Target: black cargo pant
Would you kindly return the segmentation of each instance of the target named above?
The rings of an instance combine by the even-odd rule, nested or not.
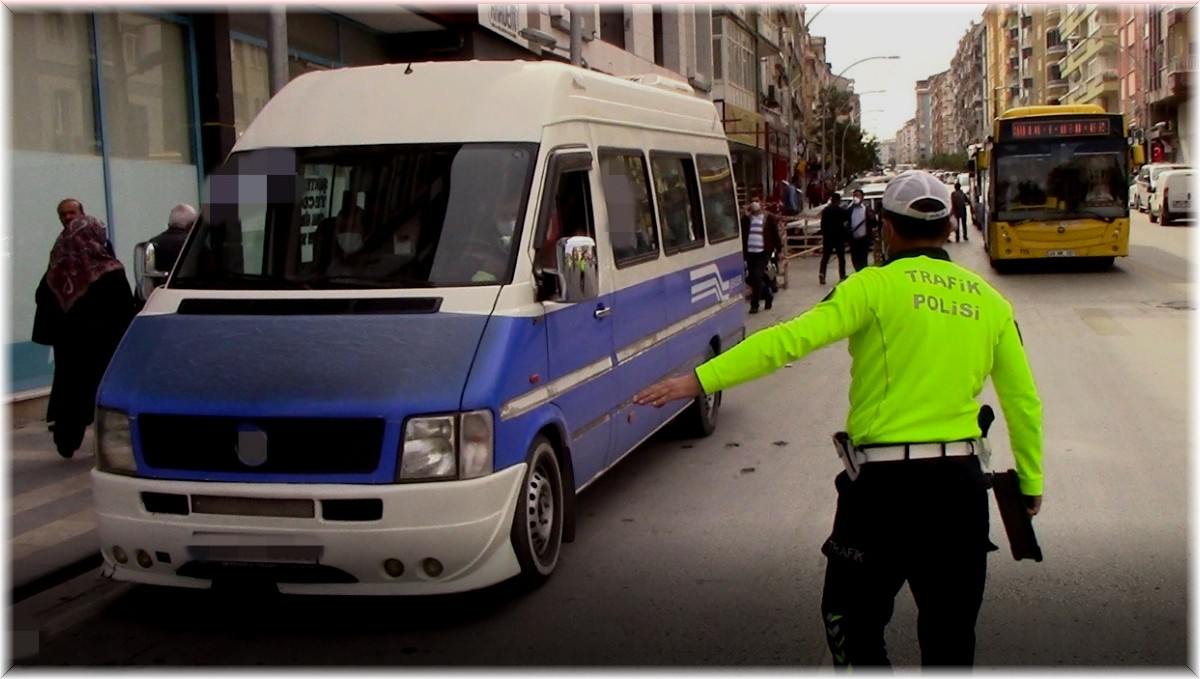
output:
[[[751,292],[751,310],[758,311],[760,299],[764,301],[769,308],[773,301],[773,293],[766,275],[766,269],[770,254],[766,252],[750,252],[745,254],[745,260],[747,264],[747,277]]]
[[[918,609],[917,632],[923,666],[970,666],[974,664],[975,626],[984,591],[987,553],[997,548],[988,540],[988,498],[986,482],[975,457],[866,464],[856,482],[840,473],[835,481],[839,496],[833,531],[822,550],[828,559],[822,602],[822,620],[835,667],[889,666],[883,632],[892,617],[895,596],[907,581]]]

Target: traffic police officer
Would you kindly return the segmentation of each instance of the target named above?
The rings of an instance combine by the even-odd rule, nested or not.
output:
[[[918,635],[923,666],[968,666],[974,663],[975,625],[984,590],[987,552],[995,549],[988,538],[988,488],[981,464],[977,398],[990,375],[1006,419],[1021,489],[1030,515],[1039,512],[1042,492],[1042,411],[1010,303],[978,275],[951,262],[943,246],[950,233],[951,196],[944,184],[926,172],[908,171],[888,182],[881,204],[886,264],[854,273],[811,310],[787,322],[762,330],[688,374],[663,380],[637,394],[636,403],[661,406],[670,401],[721,391],[767,374],[824,346],[848,337],[852,360],[846,433],[847,469],[834,480],[839,497],[832,533],[821,549],[828,559],[822,603],[823,620],[835,664],[843,667],[889,665],[883,638],[896,595],[906,580],[919,610]]]

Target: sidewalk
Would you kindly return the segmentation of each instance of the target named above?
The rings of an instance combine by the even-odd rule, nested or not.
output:
[[[64,459],[56,451],[44,421],[32,421],[14,427],[10,441],[10,532],[9,539],[10,593],[36,590],[38,581],[66,571],[72,576],[99,566],[99,548],[91,489],[90,473],[94,460],[92,432],[90,426],[80,449],[71,459]]]

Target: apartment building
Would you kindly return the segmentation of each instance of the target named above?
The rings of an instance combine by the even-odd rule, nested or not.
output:
[[[920,162],[930,157],[933,153],[933,97],[930,79],[918,80],[915,86],[916,98],[916,137],[915,160],[910,162]]]
[[[1066,5],[1058,26],[1059,36],[1067,45],[1066,55],[1059,61],[1061,77],[1067,80],[1067,90],[1062,102],[1074,104],[1096,104],[1111,112],[1119,112],[1118,72],[1117,5]]]

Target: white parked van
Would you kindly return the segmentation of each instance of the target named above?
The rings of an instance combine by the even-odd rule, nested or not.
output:
[[[415,594],[470,590],[515,577],[536,585],[550,576],[575,529],[575,495],[676,416],[694,435],[708,435],[717,424],[720,394],[661,410],[631,403],[633,394],[662,377],[687,371],[744,338],[743,262],[729,150],[715,106],[683,84],[654,77],[618,78],[552,62],[470,61],[339,69],[301,75],[272,98],[238,142],[222,171],[211,177],[199,220],[166,285],[154,291],[117,350],[99,390],[94,488],[105,573],[123,581],[202,588],[224,578],[266,578],[288,593]]]
[[[1170,226],[1180,219],[1193,219],[1194,209],[1191,198],[1196,179],[1196,169],[1176,169],[1161,173],[1158,178],[1157,189],[1151,196],[1150,221],[1160,221],[1163,226]]]

